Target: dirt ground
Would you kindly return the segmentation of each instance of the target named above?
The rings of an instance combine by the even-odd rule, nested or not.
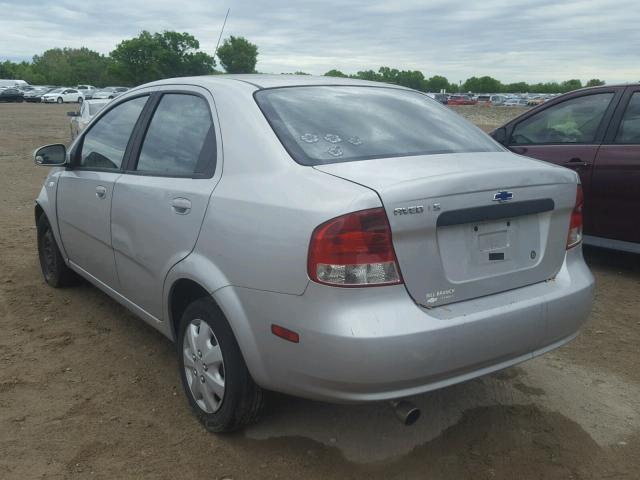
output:
[[[206,433],[191,414],[181,390],[173,344],[89,284],[57,291],[46,286],[41,277],[36,254],[33,203],[47,170],[33,166],[30,155],[35,146],[69,140],[68,105],[0,104],[0,403],[0,479],[65,478],[205,478],[210,479],[297,478],[320,479],[382,478],[479,479],[640,479],[640,256],[585,248],[585,255],[597,279],[597,300],[588,325],[575,342],[543,357],[496,374],[415,398],[424,416],[414,427],[401,427],[386,405],[336,406],[272,394],[263,422],[234,435],[217,436]],[[482,107],[461,107],[456,110],[489,131],[519,110]]]

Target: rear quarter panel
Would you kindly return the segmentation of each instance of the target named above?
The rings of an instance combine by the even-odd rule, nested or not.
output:
[[[289,156],[262,114],[246,85],[239,83],[237,87],[225,87],[226,93],[212,91],[218,110],[225,162],[221,180],[212,197],[194,253],[214,265],[211,271],[221,272],[224,276],[206,284],[210,291],[229,285],[299,295],[303,293],[309,280],[307,273],[307,256],[310,237],[314,228],[321,223],[336,216],[353,211],[381,206],[380,200],[372,190],[298,164]]]

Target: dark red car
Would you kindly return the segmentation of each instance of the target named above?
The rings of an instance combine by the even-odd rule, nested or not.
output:
[[[447,101],[447,105],[473,105],[477,104],[477,101],[465,95],[451,95]]]
[[[585,243],[610,248],[640,253],[640,84],[596,87],[578,90],[557,97],[523,114],[490,133],[495,139],[516,153],[543,160],[575,170],[581,177],[585,199],[584,210],[584,223]]]

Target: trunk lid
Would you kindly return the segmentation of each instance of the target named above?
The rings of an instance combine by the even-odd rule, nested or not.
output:
[[[315,166],[318,170],[372,188],[380,197],[391,226],[395,251],[407,290],[418,304],[431,307],[483,296],[551,279],[557,274],[564,260],[570,215],[575,203],[577,176],[572,171],[507,152],[491,152],[418,156],[358,161]]]

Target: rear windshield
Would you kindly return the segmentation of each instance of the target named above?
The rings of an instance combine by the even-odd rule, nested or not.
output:
[[[307,86],[259,90],[255,95],[256,100],[277,135],[297,163],[315,165],[376,158],[449,153],[502,151],[491,138],[459,116],[425,95],[413,91],[381,87],[341,86]]]

